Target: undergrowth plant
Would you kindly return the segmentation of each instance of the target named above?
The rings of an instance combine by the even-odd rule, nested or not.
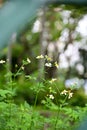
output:
[[[74,97],[74,90],[76,86],[75,84],[68,89],[65,89],[61,90],[59,86],[57,86],[58,79],[54,78],[53,78],[50,80],[46,81],[45,79],[41,81],[39,81],[38,82],[37,77],[35,77],[28,75],[25,76],[25,80],[28,82],[33,82],[31,86],[30,87],[31,91],[33,91],[34,95],[34,103],[35,104],[31,105],[25,101],[24,103],[16,104],[14,98],[15,97],[17,96],[17,91],[18,85],[16,79],[17,76],[22,75],[22,73],[26,65],[31,63],[30,59],[28,57],[25,61],[24,59],[22,65],[15,74],[9,71],[7,71],[3,78],[5,78],[5,82],[0,89],[0,130],[72,130],[75,126],[77,127],[80,122],[83,118],[84,114],[87,112],[86,107],[84,108],[79,108],[77,103],[77,107],[73,107],[69,106],[68,101],[69,100]],[[41,55],[35,58],[40,59],[44,58],[48,61],[47,62],[45,65],[45,66],[50,67],[52,66],[50,62],[51,60],[51,58],[47,56],[45,56],[45,57]],[[39,96],[42,93],[44,93],[44,96],[42,100],[41,101],[41,108],[37,109],[37,104]],[[1,59],[0,64],[2,64],[6,67],[5,63],[6,62],[2,60]],[[54,64],[57,68],[59,67],[56,61]]]

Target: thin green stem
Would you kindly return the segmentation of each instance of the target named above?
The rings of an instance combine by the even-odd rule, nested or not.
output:
[[[21,69],[21,67],[24,65],[22,65],[14,75],[14,78],[18,75]]]
[[[58,110],[57,113],[57,117],[55,123],[54,130],[57,130],[57,125],[60,113],[62,107],[65,102],[66,102],[68,95],[66,95],[64,100],[62,104],[60,105]]]
[[[35,98],[34,107],[35,108],[36,107],[38,96],[38,91]]]
[[[61,105],[58,109],[57,113],[56,122],[55,120],[54,130],[57,130],[57,125],[60,113],[61,107]]]
[[[54,84],[56,88],[58,93],[60,94],[60,91],[56,85],[57,84]]]
[[[34,107],[34,108],[32,112],[30,125],[30,129],[28,130],[32,130],[32,125],[34,112],[35,107],[36,107],[38,95],[39,92],[38,91],[35,98]]]

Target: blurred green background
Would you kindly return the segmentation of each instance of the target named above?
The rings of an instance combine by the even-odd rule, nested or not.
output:
[[[12,85],[16,92],[16,95],[14,96],[14,100],[16,104],[20,104],[26,102],[31,105],[35,105],[34,104],[36,93],[35,89],[39,87],[44,88],[45,91],[40,90],[37,101],[37,106],[42,107],[41,101],[48,95],[49,87],[53,87],[55,91],[55,86],[61,91],[65,89],[70,89],[74,88],[73,91],[73,98],[67,102],[71,108],[78,106],[82,108],[86,107],[87,103],[87,6],[81,6],[81,3],[77,5],[77,3],[72,5],[72,0],[70,6],[66,0],[66,4],[57,5],[57,2],[49,4],[48,5],[49,1],[47,1],[48,6],[42,6],[43,2],[39,1],[38,2],[33,0],[31,1],[28,0],[24,1],[17,0],[13,1],[5,0],[0,0],[0,55],[0,59],[7,61],[7,66],[0,63],[0,89],[5,89],[7,84],[8,88],[12,83],[8,84],[8,79],[10,75],[14,82]],[[56,103],[56,99],[58,99],[58,103],[61,104],[61,97],[58,91],[55,97],[54,103]],[[46,57],[47,56],[53,60],[42,59],[38,60],[36,57],[42,55]],[[23,61],[27,60],[28,57],[32,63],[28,64],[25,61],[25,65],[23,66]],[[49,84],[49,81],[53,79],[57,79],[54,84]],[[53,65],[50,67],[46,66],[46,63],[50,63]],[[24,66],[23,70],[19,69]],[[20,70],[21,73],[16,73]],[[15,76],[13,75],[18,74]],[[85,2],[87,1],[82,1]]]

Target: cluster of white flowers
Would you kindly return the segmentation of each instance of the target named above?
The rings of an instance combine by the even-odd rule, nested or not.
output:
[[[72,98],[73,94],[74,93],[70,92],[68,98],[68,99]]]
[[[67,90],[63,90],[61,93],[61,95],[67,95],[68,91]]]
[[[42,55],[38,56],[37,55],[36,59],[43,59],[45,57]]]
[[[45,63],[45,66],[48,67],[52,67],[52,63],[50,63],[54,60],[52,58],[46,55],[44,57],[42,54],[38,56],[37,55],[36,59],[43,59],[43,57],[46,61],[47,59],[47,63]],[[59,68],[59,66],[57,62],[58,61],[54,62],[54,66],[57,68]]]
[[[48,67],[52,67],[52,64],[50,63],[45,63],[45,66]]]
[[[0,60],[0,64],[2,64],[6,62],[4,60]]]
[[[49,98],[53,100],[54,98],[55,97],[51,94],[50,93]]]
[[[68,99],[72,98],[73,94],[73,92],[71,92],[71,90],[66,91],[68,90],[63,90],[61,93],[61,95],[68,95]]]

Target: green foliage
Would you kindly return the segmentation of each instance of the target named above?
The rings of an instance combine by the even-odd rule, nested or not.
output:
[[[22,104],[19,106],[17,106],[17,105],[13,103],[9,103],[1,102],[0,105],[0,129],[7,130],[20,130],[18,129],[22,130],[26,130],[30,129],[31,125],[31,120],[33,123],[32,130],[35,129],[40,129],[41,127],[41,123],[39,126],[38,120],[42,120],[39,114],[37,113],[39,112],[33,112],[33,114],[35,115],[32,115],[33,108],[29,106],[30,105],[25,102],[22,106]],[[34,116],[34,120],[33,117],[33,116]]]
[[[75,90],[77,86],[75,84],[71,86],[71,89],[66,89],[59,87],[63,84],[58,84],[58,79],[53,78],[53,79],[47,81],[44,79],[41,81],[37,80],[37,77],[35,77],[31,75],[24,75],[23,78],[21,77],[23,72],[23,70],[26,65],[31,63],[31,62],[28,57],[26,60],[23,60],[22,65],[16,73],[14,73],[7,71],[6,73],[4,76],[6,82],[5,83],[0,90],[0,129],[7,130],[39,130],[43,129],[54,130],[67,130],[67,129],[71,130],[75,127],[77,127],[82,120],[84,116],[87,112],[87,108],[86,106],[82,108],[78,106],[74,107],[70,106],[68,101],[70,101],[74,96]],[[15,99],[18,98],[19,94],[21,91],[28,95],[29,93],[33,101],[32,105],[31,106],[30,102],[24,99],[24,102],[18,103],[17,103]],[[39,104],[41,105],[40,108],[37,107],[38,101],[42,103]],[[19,76],[19,80],[15,79]],[[7,66],[5,64],[6,69],[7,70]],[[2,61],[3,63],[5,62],[3,61]]]
[[[15,61],[19,54],[19,58],[18,61],[20,65],[15,65],[16,62],[13,62],[14,66],[16,66],[12,68],[13,72],[8,71],[8,66],[4,66],[0,76],[0,130],[55,130],[71,130],[79,125],[87,112],[87,98],[84,94],[82,89],[80,90],[81,89],[76,90],[76,84],[74,84],[68,89],[67,90],[64,86],[64,77],[66,72],[63,72],[66,70],[62,70],[62,72],[57,71],[59,76],[57,80],[55,78],[48,80],[42,79],[42,81],[39,81],[38,78],[37,66],[38,60],[33,58],[38,54],[38,51],[40,49],[38,45],[39,41],[39,34],[42,32],[36,33],[32,32],[33,25],[35,21],[32,21],[31,25],[23,31],[17,39],[18,44],[12,45],[12,56],[14,57],[11,59]],[[68,29],[68,31],[72,31],[72,33],[76,33],[74,39],[70,42],[74,42],[74,40],[79,41],[82,39],[80,33],[75,32],[76,28],[77,25],[80,19],[84,16],[83,14],[87,12],[87,8],[78,8],[76,9],[72,7],[74,6],[66,6],[62,5],[62,6],[55,8],[48,8],[48,10],[45,17],[46,19],[46,26],[49,34],[48,39],[49,40],[54,42],[59,39],[62,35],[64,29]],[[63,9],[67,10],[65,11],[70,11],[70,15],[67,22],[64,22],[64,18],[62,14],[64,10]],[[20,22],[20,18],[23,14],[21,12],[21,16],[18,18],[13,22],[11,22],[10,27],[12,24],[16,30],[17,32],[18,28],[15,28],[16,24],[17,26],[17,22],[22,23],[23,19],[21,19],[22,21]],[[51,58],[45,55],[46,56],[42,56],[47,63],[47,67],[50,67],[49,64],[51,62]],[[8,32],[9,36],[5,39],[4,34],[1,40],[3,44],[8,38],[9,40],[10,34],[13,32]],[[1,52],[0,53],[3,57],[7,54],[7,48]],[[30,12],[27,12],[31,15],[26,14],[28,15],[25,17],[30,16],[35,13],[33,12],[30,14]],[[67,42],[68,38],[66,38],[65,44],[69,45],[69,42]],[[36,74],[30,74],[34,69],[36,72]],[[55,61],[54,66],[58,68],[57,61],[56,63]],[[69,19],[75,23],[70,22],[69,23]],[[6,34],[9,27],[9,25],[6,31],[5,29]],[[0,66],[2,69],[2,66],[0,61]],[[1,31],[3,30],[3,26],[2,25]],[[31,59],[25,57],[29,56]],[[24,3],[20,8],[23,6],[24,8]],[[31,66],[31,64],[33,60],[33,64]],[[27,8],[29,8],[28,6],[27,4]],[[35,9],[37,8],[35,5]],[[22,24],[20,24],[21,28]],[[26,74],[26,72],[30,72]],[[41,56],[38,57],[41,58]],[[8,21],[11,19],[7,20]],[[26,19],[25,22],[26,24]]]

